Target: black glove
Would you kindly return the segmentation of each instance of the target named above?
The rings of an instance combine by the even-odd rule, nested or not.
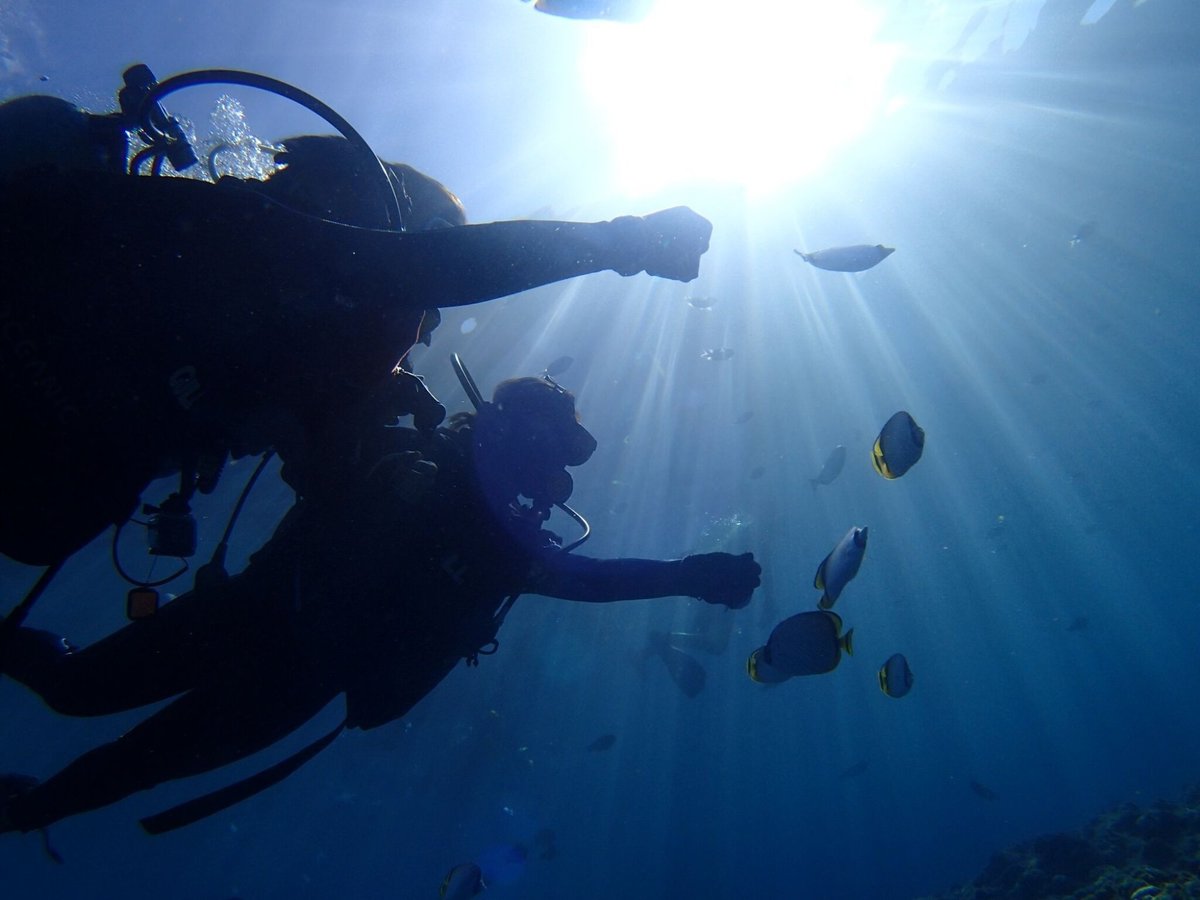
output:
[[[684,594],[696,597],[708,603],[723,605],[731,609],[741,609],[749,603],[753,590],[760,585],[761,568],[751,553],[736,555],[725,553],[710,553],[685,557],[680,563],[680,574]]]
[[[630,232],[623,242],[630,244],[624,251],[629,253],[630,261],[613,267],[618,273],[627,276],[643,271],[652,276],[687,282],[698,277],[700,257],[708,250],[712,227],[709,221],[686,207],[676,207],[641,217],[622,217],[612,223]]]

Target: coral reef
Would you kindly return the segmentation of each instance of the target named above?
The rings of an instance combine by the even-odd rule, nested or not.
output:
[[[1200,900],[1200,787],[1193,787],[1177,802],[1160,801],[1146,810],[1128,803],[1102,814],[1078,831],[1038,837],[998,852],[974,881],[928,900],[1048,900],[1054,898],[1089,900]]]

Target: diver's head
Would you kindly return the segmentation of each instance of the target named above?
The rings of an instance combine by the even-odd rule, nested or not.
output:
[[[332,221],[368,228],[387,228],[392,199],[382,187],[377,166],[358,148],[342,137],[329,135],[306,135],[285,139],[274,160],[284,166],[261,185],[261,190],[273,199],[298,211]],[[384,162],[384,166],[403,210],[403,226],[408,233],[465,224],[466,218],[461,201],[441,183],[406,164]]]
[[[579,423],[573,395],[548,378],[520,377],[502,382],[495,390],[492,401],[477,413],[474,425],[475,442],[493,487],[504,493],[522,495],[534,501],[535,507],[565,502],[571,494],[573,483],[565,468],[584,464],[596,450],[596,439]]]
[[[406,231],[418,232],[465,225],[467,221],[464,207],[460,199],[439,181],[407,164],[386,162],[384,166],[397,192],[407,194],[410,202],[409,212],[404,223]]]
[[[122,172],[125,166],[126,142],[124,131],[113,117],[89,114],[65,100],[45,95],[32,95],[15,98],[0,105],[0,177],[35,169],[50,169],[61,172],[80,171],[97,171]]]

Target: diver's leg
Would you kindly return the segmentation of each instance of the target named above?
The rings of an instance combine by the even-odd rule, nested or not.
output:
[[[244,576],[238,576],[219,588],[185,594],[164,605],[154,616],[132,623],[83,650],[75,649],[57,634],[26,628],[16,630],[4,648],[2,672],[36,692],[54,711],[73,716],[107,715],[166,699],[190,689],[243,652],[257,653],[262,642],[273,640],[279,626],[270,622],[274,612],[270,598],[252,590]]]
[[[27,831],[46,826],[63,818],[107,805],[167,781],[208,771],[246,757],[275,743],[316,715],[340,691],[304,671],[294,659],[277,659],[270,666],[247,671],[242,679],[207,684],[188,692],[116,740],[84,754],[54,776],[11,800],[3,811],[8,829]]]

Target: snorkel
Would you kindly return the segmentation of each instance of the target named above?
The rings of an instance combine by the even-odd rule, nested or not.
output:
[[[566,503],[572,491],[573,483],[569,474],[563,469],[556,473],[538,497],[533,497],[533,512],[543,520],[549,516],[549,506],[558,508],[576,522],[584,532],[573,542],[563,547],[563,552],[569,552],[584,543],[590,535],[591,529],[586,519]],[[478,417],[482,419],[500,415],[495,403],[485,400],[476,383],[458,354],[451,354],[451,363],[455,373]],[[546,384],[565,394],[562,388],[546,377]]]

